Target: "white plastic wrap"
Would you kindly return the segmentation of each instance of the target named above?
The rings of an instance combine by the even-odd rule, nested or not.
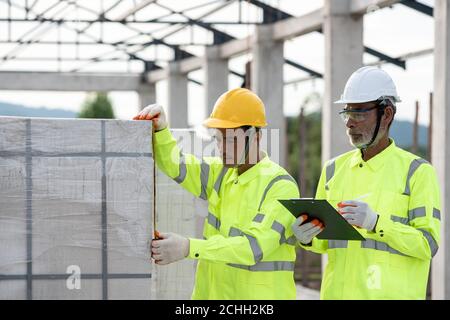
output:
[[[35,119],[0,117],[0,299],[118,299],[125,298],[152,299],[152,267],[149,254],[149,242],[152,232],[153,160],[151,156],[151,123],[143,121]]]
[[[208,215],[207,202],[192,195],[159,170],[156,177],[157,191],[157,208],[156,225],[158,230],[173,232],[180,234],[187,237],[202,238],[204,218]],[[193,289],[196,264],[194,260],[187,259],[168,265],[162,266],[154,265],[155,270],[153,280],[157,299],[190,299]],[[213,155],[213,150],[210,143],[204,141],[197,136],[193,130],[185,129],[173,129],[172,133],[177,142],[178,146],[185,152],[194,154],[198,157]]]
[[[186,259],[167,266],[157,266],[151,263],[148,246],[152,233],[153,160],[151,156],[151,124],[147,121],[32,119],[0,117],[0,299],[189,299],[192,293],[195,271],[195,261]],[[206,202],[195,197],[157,169],[156,182],[156,222],[158,230],[178,233],[185,236],[201,238],[204,218],[207,214]],[[200,157],[213,154],[210,146],[195,135],[192,130],[172,130],[181,148]]]

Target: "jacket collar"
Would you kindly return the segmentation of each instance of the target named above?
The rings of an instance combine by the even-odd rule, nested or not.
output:
[[[263,174],[263,170],[271,163],[271,161],[267,154],[268,153],[264,153],[264,157],[257,163],[249,169],[242,174],[238,176],[238,169],[236,168],[232,169],[232,174],[230,174],[225,182],[226,183],[233,183],[237,181],[241,184],[245,184],[257,177]]]
[[[395,142],[391,137],[389,146],[373,157],[367,161],[363,161],[361,150],[355,150],[354,154],[350,160],[350,166],[351,168],[361,164],[364,166],[368,166],[371,170],[376,171],[380,169],[386,162],[389,156],[393,153],[396,148]]]

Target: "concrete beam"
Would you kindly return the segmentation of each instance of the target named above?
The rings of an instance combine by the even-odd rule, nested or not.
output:
[[[267,150],[272,159],[285,167],[287,156],[287,134],[286,121],[283,110],[283,89],[284,85],[283,80],[284,48],[283,41],[274,41],[272,32],[273,30],[270,25],[262,25],[255,28],[255,41],[253,44],[253,59],[251,65],[251,86],[253,91],[261,98],[265,105],[266,116],[268,124],[268,129],[275,129],[279,131],[269,130],[267,138],[269,150]],[[279,138],[275,140],[272,138],[277,138],[277,134]]]
[[[148,72],[146,76],[147,82],[152,83],[153,83],[164,80],[167,78],[167,70],[163,69],[159,69],[157,70],[156,70]]]
[[[190,57],[192,58],[188,58],[181,60],[180,61],[180,72],[182,73],[186,73],[186,74],[194,70],[200,69],[203,67],[203,63],[204,61],[203,57]]]
[[[188,79],[186,74],[181,72],[179,62],[171,62],[166,70],[167,74],[168,86],[168,112],[169,124],[171,128],[188,128],[188,94],[187,89]]]
[[[363,15],[363,14],[390,6],[400,2],[400,0],[352,0],[351,3],[350,11],[352,15]]]
[[[224,59],[232,57],[237,55],[242,54],[252,49],[252,44],[254,41],[254,36],[250,36],[243,39],[240,39],[229,41],[219,46],[220,50],[220,56]]]
[[[186,74],[190,72],[195,70],[200,69],[203,67],[203,61],[204,61],[203,57],[193,57],[189,58],[183,59],[179,61],[179,72],[183,74]],[[164,69],[157,69],[159,70],[154,70],[147,73],[146,78],[148,82],[152,83],[167,79],[167,71]]]
[[[110,91],[135,91],[141,86],[141,74],[129,74],[107,73],[95,74],[97,73],[67,73],[45,72],[19,72],[0,71],[0,90],[35,90],[40,91],[44,90],[53,91],[101,91],[105,92]]]
[[[273,40],[284,40],[300,36],[315,31],[322,29],[323,17],[323,9],[319,9],[312,12],[299,17],[295,17],[283,20],[273,24]]]
[[[321,30],[324,19],[324,9],[322,8],[301,16],[285,19],[269,25],[273,28],[272,39],[276,41],[285,40],[307,34],[311,32]],[[248,37],[229,41],[223,44],[219,45],[220,55],[221,59],[227,59],[242,54],[251,50],[255,40],[253,35]],[[349,0],[349,10],[350,15],[359,15],[398,3],[401,0]],[[197,57],[182,60],[181,67],[182,72],[186,73],[202,68],[202,59]],[[160,71],[152,71],[149,77],[151,82],[162,80]]]
[[[445,214],[441,214],[441,237],[437,254],[434,258],[432,264],[432,284],[431,286],[433,299],[450,299],[450,219],[446,217],[446,209],[450,207],[450,188],[448,182],[450,178],[450,164],[448,161],[450,155],[450,82],[450,4],[447,0],[436,0],[434,12],[435,24],[434,78],[434,91],[432,112],[433,116],[432,141],[432,155],[431,159],[432,163],[436,169],[441,191],[441,212]]]
[[[228,60],[220,58],[220,52],[218,47],[214,46],[205,48],[205,55],[203,68],[205,73],[205,97],[206,117],[210,114],[218,97],[225,92],[228,88],[228,77],[229,73],[228,68]]]
[[[345,84],[352,72],[362,66],[362,61],[364,49],[363,44],[363,17],[354,18],[350,9],[352,2],[351,0],[344,0],[338,1],[330,0],[326,0],[324,10],[325,60],[325,88],[322,118],[322,162],[328,160],[352,148],[345,133],[346,129],[337,112],[342,108],[342,105],[335,105],[333,102],[339,98],[343,91]]]

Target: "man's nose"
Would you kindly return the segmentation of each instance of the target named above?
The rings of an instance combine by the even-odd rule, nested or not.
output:
[[[356,122],[350,117],[349,117],[345,124],[346,127],[349,128],[354,128],[356,126]]]

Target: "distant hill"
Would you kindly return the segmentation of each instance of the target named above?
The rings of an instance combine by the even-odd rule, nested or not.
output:
[[[408,147],[412,146],[413,136],[413,123],[408,121],[395,120],[392,125],[390,130],[390,134],[394,139],[397,145],[403,147]],[[426,147],[427,143],[428,135],[428,127],[423,125],[419,125],[419,133],[418,138],[419,146]]]
[[[22,105],[8,103],[4,102],[0,102],[0,116],[12,116],[35,117],[39,117],[62,118],[77,118],[77,113],[71,111],[60,109],[49,109],[44,107],[38,108],[27,107]]]

